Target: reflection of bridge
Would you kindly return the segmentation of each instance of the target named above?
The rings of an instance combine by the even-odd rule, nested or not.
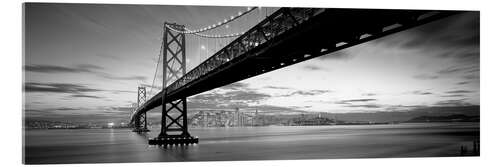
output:
[[[453,11],[399,10],[338,9],[306,8],[281,8],[242,34],[236,34],[216,36],[205,35],[200,33],[217,28],[250,12],[256,8],[249,8],[247,12],[238,14],[238,17],[198,30],[189,30],[184,26],[165,22],[162,47],[162,86],[160,91],[152,97],[144,101],[138,100],[139,107],[133,113],[131,119],[137,131],[146,130],[146,112],[161,105],[162,116],[161,131],[157,139],[150,140],[152,144],[165,144],[197,142],[188,134],[187,105],[186,98],[193,95],[297,63],[391,34],[436,20],[457,13]],[[186,74],[186,35],[193,35],[205,38],[221,38],[239,36]]]

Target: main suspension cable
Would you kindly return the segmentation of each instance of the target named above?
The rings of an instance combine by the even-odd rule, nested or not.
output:
[[[159,52],[158,56],[155,72],[152,83],[151,84],[150,90],[148,94],[151,94],[153,90],[154,88],[155,90],[155,86],[154,86],[157,74],[160,61],[160,60],[162,56],[163,51],[163,47],[165,40],[164,42],[163,37],[165,32],[162,32],[162,42],[160,48],[160,54]]]
[[[195,30],[189,30],[188,28],[184,28],[187,30],[181,31],[174,28],[170,27],[170,25],[166,24],[167,28],[178,33],[187,34],[194,34],[198,33],[203,32],[214,29],[229,23],[247,14],[256,9],[258,8],[256,7],[247,7],[247,11],[243,12],[240,11],[236,16],[230,16],[230,18],[228,19],[224,19],[224,21],[220,21],[216,24],[211,25],[204,28],[199,29]]]

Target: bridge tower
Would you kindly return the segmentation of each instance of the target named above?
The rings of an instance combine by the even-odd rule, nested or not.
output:
[[[149,130],[147,127],[147,117],[146,112],[144,112],[134,119],[133,125],[134,127],[133,131],[136,132],[149,132]],[[137,106],[140,106],[146,102],[146,88],[142,86],[140,86],[138,87],[137,96]]]
[[[162,51],[163,55],[162,60],[163,69],[162,76],[162,86],[163,92],[162,96],[161,119],[161,131],[157,138],[151,139],[149,140],[149,144],[162,145],[166,145],[189,144],[198,143],[198,139],[191,136],[188,131],[187,108],[187,101],[185,97],[172,101],[167,101],[166,98],[169,92],[166,89],[169,84],[179,79],[186,74],[186,42],[185,34],[180,32],[185,31],[185,26],[173,23],[169,23],[165,22],[163,29],[164,30],[163,37]]]

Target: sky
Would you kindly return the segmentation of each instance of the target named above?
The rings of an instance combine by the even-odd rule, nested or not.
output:
[[[480,105],[479,92],[480,65],[479,58],[479,12],[467,12],[418,27],[290,66],[196,95],[188,97],[188,109],[192,111],[208,109],[230,109],[239,108],[244,111],[257,109],[261,112],[285,114],[316,112],[341,113],[380,112],[398,112],[440,107],[456,108]],[[80,121],[101,120],[111,121],[128,119],[137,98],[137,87],[141,85],[151,85],[154,79],[162,37],[162,23],[166,21],[185,25],[191,29],[201,28],[219,22],[248,8],[238,7],[142,5],[51,4],[26,4],[25,11],[24,100],[24,113],[27,118]],[[216,40],[187,36],[187,70],[192,69],[231,40]],[[277,9],[263,7],[256,10],[232,23],[207,34],[229,34],[244,31]]]

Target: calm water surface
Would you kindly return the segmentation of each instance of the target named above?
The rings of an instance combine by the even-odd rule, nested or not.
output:
[[[86,129],[64,130],[25,130],[25,162],[29,164],[62,163],[135,162],[201,161],[226,160],[272,160],[305,159],[360,158],[401,157],[454,156],[458,156],[461,144],[472,148],[472,140],[479,140],[479,123],[422,123],[420,124],[371,125],[321,126],[310,126],[304,127],[292,126],[251,127],[245,128],[208,128],[190,129],[191,134],[200,138],[199,144],[194,146],[172,147],[164,148],[147,145],[147,139],[157,136],[159,129],[155,129],[147,134],[135,134],[128,129]]]

